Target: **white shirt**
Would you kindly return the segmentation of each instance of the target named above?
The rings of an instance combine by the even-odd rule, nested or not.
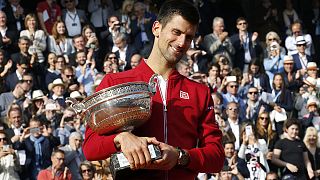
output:
[[[68,31],[69,36],[72,36],[70,37],[81,34],[81,24],[80,19],[75,9],[75,12],[73,12],[67,11],[66,13],[66,17],[65,21],[66,27]]]
[[[299,58],[302,68],[303,69],[307,69],[307,65],[308,61],[306,55],[303,55],[299,53]]]
[[[16,126],[11,125],[11,127],[13,130],[15,135],[21,135],[23,131],[23,128],[21,126],[18,128],[14,127]]]
[[[22,80],[22,75],[19,75],[21,74],[17,71],[19,70],[16,70],[16,74],[19,80]]]
[[[228,121],[231,129],[236,139],[235,145],[235,149],[238,150],[240,147],[240,129],[239,122],[238,118],[234,123],[234,121],[228,118]]]

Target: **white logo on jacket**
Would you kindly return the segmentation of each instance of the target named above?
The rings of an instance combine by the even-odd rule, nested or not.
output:
[[[189,99],[189,94],[187,92],[181,91],[180,92],[180,98],[185,99]]]

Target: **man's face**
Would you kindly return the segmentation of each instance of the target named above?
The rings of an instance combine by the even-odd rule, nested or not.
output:
[[[83,52],[79,52],[81,53],[77,53],[76,58],[77,56],[77,62],[80,63],[78,64],[82,66],[83,65],[86,63],[86,54]]]
[[[85,45],[84,38],[81,36],[74,39],[74,45],[77,50],[84,50],[85,49]]]
[[[58,59],[57,57],[57,61],[55,65],[57,66],[55,68],[58,70],[62,70],[64,68],[65,64],[65,62],[63,58],[61,57],[59,57]]]
[[[284,69],[287,73],[292,72],[294,67],[294,63],[284,63]]]
[[[232,95],[236,96],[238,91],[238,86],[237,82],[229,82],[227,85],[227,92],[231,94]]]
[[[54,53],[50,53],[48,56],[48,64],[54,66],[57,60],[57,58],[55,54]]]
[[[256,102],[258,99],[258,89],[256,88],[249,88],[248,93],[248,98],[252,101]]]
[[[113,26],[111,25],[113,24],[117,21],[119,21],[117,17],[113,16],[111,18],[110,16],[108,23],[109,27]]]
[[[237,24],[237,29],[241,31],[243,31],[247,30],[247,22],[244,20],[240,20]]]
[[[238,117],[239,108],[238,107],[235,103],[230,103],[227,108],[226,111],[227,114],[230,119],[237,119]]]
[[[81,147],[82,143],[82,142],[81,138],[77,137],[74,137],[70,139],[70,143],[68,144],[72,144],[73,143],[77,149]]]
[[[61,75],[63,82],[70,83],[73,78],[74,78],[74,76],[73,72],[68,69],[65,69],[63,73],[61,74],[62,76]]]
[[[133,55],[131,59],[131,67],[134,68],[139,65],[141,58],[139,55]]]
[[[127,45],[125,40],[120,38],[116,38],[118,39],[115,39],[114,43],[116,47],[117,47],[121,50],[123,50],[126,46]]]
[[[29,48],[29,41],[25,40],[23,40],[23,39],[19,41],[18,45],[21,52],[27,53]]]
[[[189,76],[190,69],[189,66],[182,64],[184,65],[180,65],[182,66],[178,69],[178,72],[182,75],[186,77],[190,77]]]
[[[17,71],[18,71],[20,75],[22,75],[26,72],[28,68],[26,64],[20,64],[22,65],[17,64]]]
[[[75,8],[75,4],[74,0],[65,0],[65,5],[67,9],[72,10]]]
[[[35,121],[31,121],[29,125],[31,129],[34,128],[40,128],[38,129],[42,128],[40,126],[40,122]],[[36,131],[34,132],[30,131],[30,132],[33,136],[37,138],[38,137],[40,137],[42,133],[41,134],[41,129],[40,131]]]
[[[308,69],[307,72],[308,76],[313,77],[313,78],[317,79],[317,69]]]
[[[224,23],[222,21],[218,21],[214,26],[213,29],[215,33],[219,35],[220,34],[224,31]]]
[[[296,47],[297,45],[297,49],[299,53],[301,53],[305,54],[306,44],[297,44]]]
[[[171,19],[166,25],[165,27],[157,21],[153,24],[153,32],[156,38],[155,41],[155,45],[159,50],[160,55],[165,59],[165,63],[171,65],[169,66],[174,66],[183,56],[189,48],[191,42],[195,35],[198,26],[191,24],[180,16],[175,14]]]
[[[292,25],[292,30],[293,36],[297,37],[298,36],[302,34],[301,29],[301,25],[297,24],[296,23],[293,27]]]
[[[57,152],[59,153],[55,153],[55,155],[51,157],[52,165],[54,167],[57,169],[61,170],[63,168],[64,162],[64,154]]]
[[[25,86],[25,89],[27,92],[30,91],[33,85],[33,77],[29,75],[23,75],[22,82],[23,80],[22,86]]]
[[[230,143],[229,144],[225,144],[224,151],[225,151],[225,155],[227,158],[231,158],[234,154],[235,150],[234,148],[234,144]]]
[[[4,13],[0,13],[0,27],[6,27],[6,15]]]
[[[257,74],[259,71],[259,66],[252,64],[250,67],[250,69],[252,73],[253,74]]]
[[[10,111],[9,116],[9,120],[12,125],[17,128],[18,128],[20,127],[22,122],[21,121],[21,115],[20,111],[16,110],[12,111]]]
[[[52,88],[53,93],[57,96],[62,96],[64,92],[64,86],[58,85]]]

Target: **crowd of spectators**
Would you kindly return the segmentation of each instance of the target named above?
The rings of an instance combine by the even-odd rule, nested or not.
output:
[[[84,137],[85,124],[65,100],[68,96],[80,101],[93,94],[96,88],[106,74],[117,73],[135,68],[142,61],[147,59],[153,44],[153,36],[151,28],[157,16],[157,10],[162,2],[147,0],[142,1],[130,0],[115,1],[109,0],[44,0],[40,1],[0,0],[0,70],[0,179],[111,179],[109,169],[109,159],[87,162],[81,148]],[[200,173],[198,179],[279,179],[283,178],[320,179],[320,152],[319,147],[320,117],[318,111],[320,104],[318,69],[320,45],[320,0],[313,0],[310,7],[297,5],[306,5],[302,1],[294,0],[277,1],[265,0],[254,1],[244,0],[238,4],[241,11],[228,12],[234,8],[230,3],[223,13],[222,7],[226,1],[193,0],[201,15],[199,30],[193,40],[190,48],[176,67],[179,73],[195,81],[205,84],[211,89],[215,112],[215,118],[223,134],[223,143],[226,159],[222,171],[217,174]],[[232,13],[232,19],[227,13]]]

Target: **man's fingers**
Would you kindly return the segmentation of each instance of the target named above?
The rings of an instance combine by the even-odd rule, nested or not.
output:
[[[160,142],[154,137],[148,137],[146,138],[147,142],[147,143],[151,144],[160,145]]]

